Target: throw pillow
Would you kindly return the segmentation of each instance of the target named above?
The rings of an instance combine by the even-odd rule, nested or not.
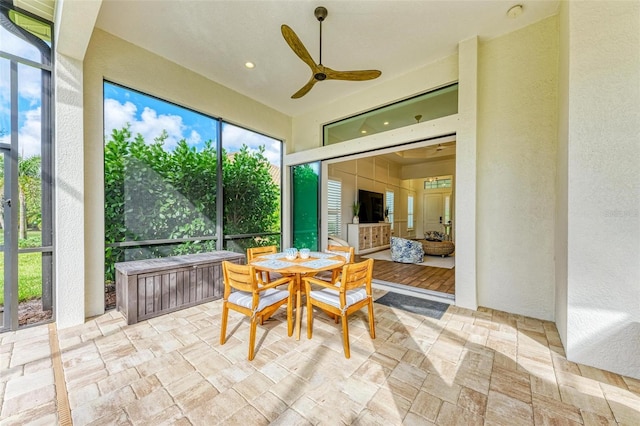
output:
[[[443,241],[445,236],[445,234],[441,232],[437,231],[428,231],[426,232],[425,233],[425,239],[428,241]]]

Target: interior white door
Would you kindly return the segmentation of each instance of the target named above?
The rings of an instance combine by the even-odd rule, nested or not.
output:
[[[444,194],[440,193],[436,193],[434,194],[425,194],[423,201],[423,229],[425,232],[430,231],[443,231],[442,221],[444,220]]]

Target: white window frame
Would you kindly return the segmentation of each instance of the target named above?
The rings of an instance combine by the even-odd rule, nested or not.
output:
[[[328,235],[334,235],[340,237],[342,234],[342,183],[340,179],[332,178],[327,178],[327,229]],[[337,197],[336,194],[331,194],[336,191],[331,187],[336,184],[339,186]],[[332,233],[332,224],[335,224],[336,233]]]
[[[415,195],[411,194],[407,196],[407,230],[409,231],[413,231],[414,229],[414,196]]]
[[[385,193],[385,208],[389,208],[389,213],[388,217],[390,225],[390,228],[393,232],[394,226],[394,220],[395,198],[395,192],[392,190],[386,190]],[[389,203],[390,198],[391,199],[391,203]],[[388,196],[391,195],[391,197]],[[390,206],[388,205],[391,204]]]

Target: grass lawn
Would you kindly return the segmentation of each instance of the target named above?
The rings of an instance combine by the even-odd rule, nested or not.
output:
[[[19,278],[18,289],[19,302],[42,296],[42,265],[41,261],[42,257],[42,253],[26,253],[18,255],[18,274]],[[41,239],[39,231],[28,231],[28,240],[20,240],[19,248],[27,247],[39,247]],[[4,306],[4,253],[0,253],[0,304]],[[4,239],[0,231],[0,242],[4,244]]]

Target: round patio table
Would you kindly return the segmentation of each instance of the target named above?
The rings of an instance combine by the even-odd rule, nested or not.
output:
[[[309,258],[305,259],[300,258],[299,253],[297,258],[292,260],[286,259],[285,254],[281,253],[263,255],[255,258],[249,262],[257,271],[276,272],[285,275],[295,275],[295,281],[294,290],[296,293],[296,309],[295,328],[296,340],[300,340],[301,318],[301,300],[302,286],[301,284],[303,276],[312,276],[322,271],[330,271],[342,267],[346,262],[346,258],[340,255],[318,252],[311,252]]]

